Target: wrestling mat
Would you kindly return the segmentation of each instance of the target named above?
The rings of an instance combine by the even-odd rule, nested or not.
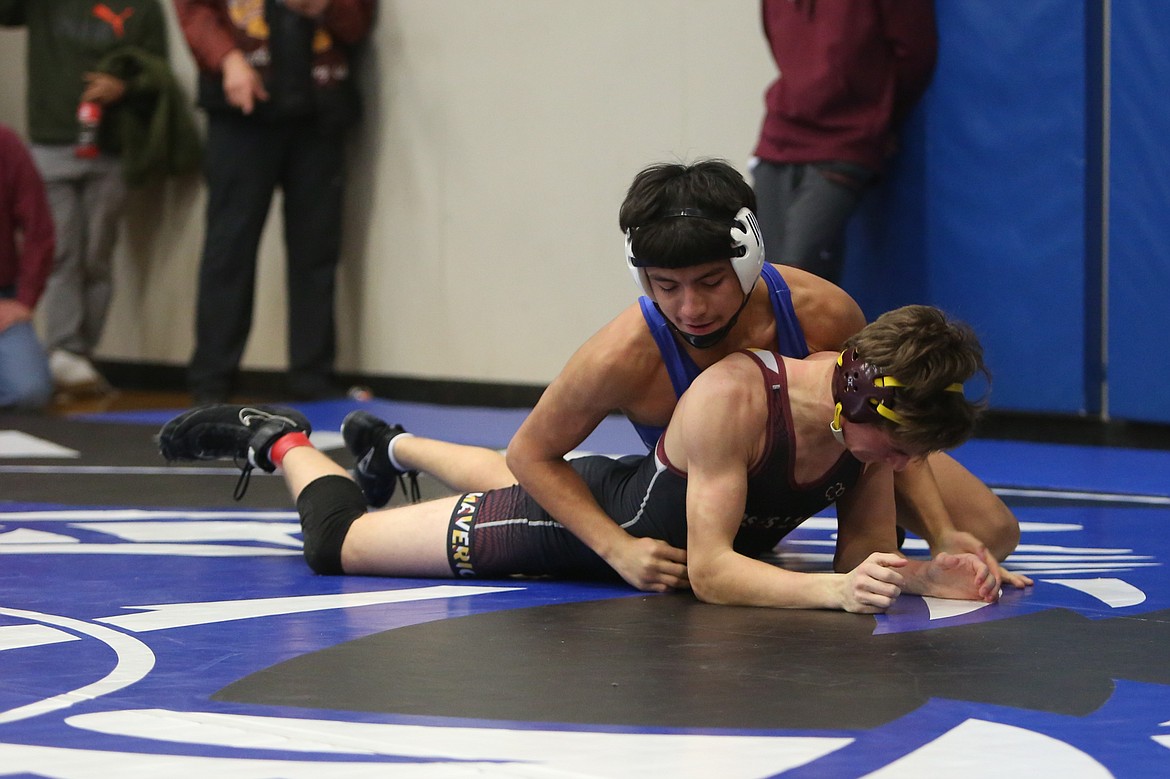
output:
[[[1007,565],[1037,579],[1030,591],[1008,590],[996,606],[903,596],[885,616],[718,607],[698,603],[689,594],[647,595],[622,586],[525,580],[463,582],[314,576],[301,560],[298,521],[279,478],[257,473],[243,502],[231,500],[237,472],[230,464],[165,465],[151,438],[170,411],[68,419],[0,415],[0,775],[62,778],[152,776],[247,779],[271,777],[696,777],[1162,777],[1170,769],[1170,452],[976,440],[954,454],[1008,500],[1023,523],[1023,543]],[[374,400],[300,404],[315,426],[314,441],[348,466],[336,429],[346,412],[360,405],[425,436],[504,447],[524,412],[427,406]],[[831,558],[835,520],[830,513],[809,520],[776,550],[779,563],[804,570],[826,570]],[[639,443],[625,422],[612,418],[584,444],[589,451],[616,454],[638,451]],[[910,538],[905,551],[922,555],[924,546]]]

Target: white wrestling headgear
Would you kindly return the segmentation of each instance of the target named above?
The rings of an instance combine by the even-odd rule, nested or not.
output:
[[[759,225],[753,212],[748,207],[742,207],[729,224],[732,253],[731,262],[745,296],[749,294],[760,275],[765,259],[765,252]],[[625,246],[627,265],[635,281],[646,296],[651,297],[651,287],[645,267],[655,267],[653,263],[639,259],[634,254],[632,246],[633,228],[626,231]],[[669,218],[692,217],[719,221],[723,220],[699,208],[684,208],[665,213],[658,221]]]

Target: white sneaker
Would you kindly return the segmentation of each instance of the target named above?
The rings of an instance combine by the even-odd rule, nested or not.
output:
[[[59,389],[99,388],[107,386],[106,381],[86,357],[64,350],[59,349],[53,351],[49,357],[49,366],[55,384]]]

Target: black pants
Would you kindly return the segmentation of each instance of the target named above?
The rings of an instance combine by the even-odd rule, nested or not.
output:
[[[807,164],[780,164],[761,160],[753,170],[754,186],[758,207],[757,214],[769,262],[800,267],[839,285],[843,268],[845,231],[848,221],[858,204],[862,191],[874,176],[863,168],[845,163]],[[846,173],[858,183],[855,187],[847,186],[825,175],[821,168]]]
[[[314,118],[267,122],[232,114],[210,112],[204,166],[208,192],[206,233],[199,278],[195,351],[189,367],[189,386],[199,396],[225,395],[231,390],[252,324],[257,251],[274,192],[278,186],[283,194],[284,238],[287,256],[288,323],[290,387],[307,392],[326,383],[332,372],[335,355],[334,299],[336,270],[340,249],[344,163],[343,136],[322,133]]]

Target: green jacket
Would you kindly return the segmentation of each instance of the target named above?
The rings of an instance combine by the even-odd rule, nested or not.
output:
[[[135,93],[124,100],[111,126],[117,146],[121,151],[123,174],[128,184],[139,185],[155,177],[192,172],[198,167],[201,156],[201,144],[187,96],[179,87],[166,60],[133,46],[124,46],[111,51],[95,65],[95,69],[136,84]]]

